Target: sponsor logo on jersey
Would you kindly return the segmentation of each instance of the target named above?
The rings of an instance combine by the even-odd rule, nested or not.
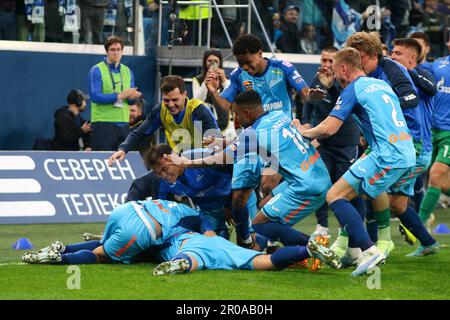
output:
[[[283,61],[282,64],[287,67],[293,67],[293,66],[290,62],[286,61]]]
[[[284,80],[282,78],[278,78],[278,79],[271,80],[270,83],[270,87],[273,87],[282,81]]]
[[[441,79],[441,80],[437,82],[437,90],[442,93],[450,93],[450,87],[444,86],[445,82],[445,79],[443,75]]]
[[[250,91],[248,90],[253,90],[253,81],[249,80],[244,80],[242,84],[245,89],[245,90]]]

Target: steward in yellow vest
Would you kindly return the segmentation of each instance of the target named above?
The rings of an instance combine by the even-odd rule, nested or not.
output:
[[[163,128],[168,142],[175,152],[180,152],[201,147],[203,137],[210,136],[221,136],[221,132],[211,111],[201,100],[188,98],[183,77],[171,75],[163,78],[161,82],[162,102],[154,107],[144,122],[140,127],[129,134],[124,142],[118,147],[118,151],[113,154],[109,160],[110,165],[116,161],[120,161],[124,159],[127,152],[130,151],[137,142],[152,134],[158,129]]]
[[[89,83],[91,102],[91,120],[93,129],[92,136],[92,150],[99,151],[117,150],[118,145],[124,140],[128,133],[129,109],[128,100],[134,100],[142,95],[134,86],[134,79],[132,71],[125,65],[121,63],[124,45],[121,39],[115,36],[110,36],[105,43],[106,58],[92,68],[89,74]]]

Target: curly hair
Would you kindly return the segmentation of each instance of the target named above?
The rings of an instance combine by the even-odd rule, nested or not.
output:
[[[237,38],[233,46],[233,53],[235,56],[238,55],[253,54],[257,53],[264,48],[261,40],[260,39],[260,38],[255,35],[251,34],[243,34]]]

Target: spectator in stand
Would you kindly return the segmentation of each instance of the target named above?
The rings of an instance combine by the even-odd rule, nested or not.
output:
[[[106,8],[108,4],[109,0],[79,0],[80,13],[81,17],[80,34],[80,42],[85,44],[89,43],[88,36],[91,32],[92,36],[92,44],[103,44],[102,35]]]
[[[16,40],[16,0],[2,0],[0,3],[0,40]]]
[[[410,27],[409,19],[412,8],[412,4],[410,0],[398,0],[394,1],[386,1],[386,7],[391,13],[391,20],[396,29],[397,37],[401,38],[405,37]]]
[[[210,108],[216,119],[219,127],[222,132],[229,126],[229,111],[223,110],[219,105],[215,104],[206,86],[205,80],[212,74],[216,75],[216,81],[213,82],[218,92],[221,92],[229,86],[229,81],[227,78],[223,69],[223,60],[221,52],[216,50],[209,50],[204,53],[202,67],[202,73],[193,78],[193,84],[192,88],[193,92],[193,97],[202,101]]]
[[[423,20],[423,29],[429,38],[430,39],[431,49],[430,55],[434,57],[440,57],[443,55],[444,43],[444,37],[443,18],[441,14],[437,12],[438,4],[438,0],[425,0],[425,10]]]
[[[319,52],[319,47],[316,41],[316,27],[313,25],[304,25],[302,34],[303,34],[301,41],[300,40],[301,53],[308,54],[318,54]]]
[[[60,6],[60,0],[46,0],[45,5],[45,42],[55,42],[62,43],[60,42],[69,43],[73,43],[73,32],[64,32],[64,22],[65,24],[64,16],[64,12],[61,12],[62,9],[66,10],[66,6]]]
[[[281,32],[281,34],[277,40],[276,45],[277,49],[284,53],[301,53],[300,40],[300,33],[297,26],[298,17],[301,9],[294,5],[287,5],[282,12],[281,23],[279,28]]]
[[[89,151],[91,150],[90,137],[91,127],[90,123],[83,118],[80,113],[83,112],[86,106],[86,101],[89,100],[89,96],[85,95],[81,90],[71,90],[67,97],[67,101],[68,105],[56,110],[54,115],[55,119],[54,125],[55,127],[55,136],[52,142],[51,147],[52,150],[78,151],[82,150]],[[84,144],[80,145],[80,137],[83,143]]]

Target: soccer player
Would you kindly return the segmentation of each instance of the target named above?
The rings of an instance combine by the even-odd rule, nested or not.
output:
[[[249,90],[255,90],[261,97],[263,104],[264,111],[283,111],[288,117],[292,117],[292,89],[306,98],[311,97],[315,99],[320,99],[324,97],[324,91],[317,89],[309,89],[307,84],[298,71],[292,64],[286,61],[271,59],[265,59],[262,55],[263,46],[261,40],[256,36],[252,34],[245,34],[238,37],[233,46],[233,52],[239,65],[230,75],[230,86],[219,94],[215,88],[211,83],[213,74],[205,82],[212,98],[213,98],[217,105],[225,110],[229,110],[237,94]],[[263,195],[266,196],[276,187],[280,180],[280,175],[270,174],[267,170],[261,181],[261,190]]]
[[[391,210],[403,221],[407,224],[406,226],[403,222],[400,226],[402,233],[406,233],[405,226],[421,243],[421,247],[410,256],[422,256],[437,253],[438,248],[438,244],[427,231],[418,218],[417,213],[412,207],[408,207],[408,196],[414,196],[414,185],[417,177],[427,170],[431,162],[432,151],[431,132],[431,123],[434,104],[434,96],[436,93],[436,85],[433,75],[417,66],[422,50],[420,43],[414,39],[407,38],[393,40],[394,47],[392,53],[391,58],[406,67],[413,80],[420,98],[419,107],[422,118],[420,119],[421,123],[422,149],[416,160],[416,165],[412,168],[398,181],[389,189]]]
[[[400,107],[399,99],[390,86],[384,81],[365,76],[359,52],[355,49],[347,47],[341,50],[336,54],[334,68],[336,78],[344,89],[339,98],[335,107],[327,118],[317,126],[311,129],[307,129],[296,123],[302,135],[310,139],[325,138],[334,134],[342,125],[346,118],[353,114],[372,150],[367,156],[359,159],[350,168],[332,187],[327,194],[327,201],[343,229],[347,231],[349,238],[348,248],[342,262],[349,265],[357,264],[357,269],[351,274],[357,276],[365,273],[384,261],[386,256],[377,248],[364,227],[363,222],[357,210],[349,202],[358,195],[364,195],[374,199],[384,192],[394,183],[410,168],[415,165],[415,152],[410,133]]]
[[[209,221],[213,229],[218,235],[228,239],[229,233],[226,224],[224,209],[227,208],[234,211],[231,207],[231,174],[230,166],[218,166],[214,168],[184,168],[176,166],[164,157],[164,155],[169,155],[173,152],[169,145],[163,144],[159,144],[152,147],[145,155],[144,160],[147,166],[153,170],[156,175],[162,179],[159,189],[159,194],[161,199],[166,199],[169,193],[181,196],[189,196],[192,201]],[[249,218],[253,219],[256,214],[257,208],[257,200],[254,190],[245,203],[247,215],[247,220],[240,221],[238,217],[239,213],[232,212],[239,235],[242,228],[241,224],[247,225],[247,237],[251,232],[251,224]],[[194,149],[183,153],[188,158],[194,158],[196,153],[200,155],[206,153],[211,154],[205,149]],[[258,236],[258,246],[260,250],[264,249],[267,243],[267,239]]]
[[[282,175],[285,181],[272,191],[274,197],[266,202],[253,220],[253,227],[256,232],[273,240],[279,241],[285,245],[306,245],[310,237],[291,227],[323,205],[327,190],[332,185],[326,168],[317,151],[309,142],[304,140],[297,130],[291,124],[291,118],[281,111],[265,112],[263,106],[261,98],[256,91],[250,90],[239,94],[235,99],[236,107],[236,114],[241,124],[246,128],[230,146],[224,151],[203,159],[190,160],[171,154],[172,161],[182,166],[189,167],[203,166],[207,164],[222,163],[227,160],[228,163],[237,162],[252,153],[258,154],[266,163],[270,163],[272,169]]]
[[[185,219],[197,217],[201,220],[200,227],[201,232],[209,236],[215,235],[207,221],[196,211],[182,204],[170,201],[160,200],[149,200],[141,202],[128,202],[115,208],[112,212],[105,227],[102,241],[93,240],[82,243],[64,246],[60,241],[56,241],[49,246],[38,251],[28,252],[22,256],[22,261],[27,263],[50,264],[83,264],[108,263],[112,262],[130,264],[138,257],[153,246],[162,245],[165,241],[178,232],[186,232],[180,224]]]
[[[383,80],[389,84],[399,99],[402,110],[416,147],[417,155],[420,153],[421,147],[420,110],[418,107],[419,99],[412,80],[405,67],[404,67],[392,60],[382,56],[382,45],[380,37],[377,32],[357,32],[347,39],[346,46],[356,48],[360,53],[363,69],[367,76]],[[391,238],[389,200],[387,195],[384,191],[376,199],[367,202],[367,208],[366,212],[367,226],[371,239],[377,243],[377,246],[387,257],[395,247]]]
[[[153,276],[176,274],[198,270],[238,270],[281,270],[293,264],[304,260],[310,257],[321,260],[331,267],[336,269],[340,267],[340,262],[338,256],[331,250],[312,240],[308,242],[307,246],[289,246],[280,248],[272,254],[264,254],[260,252],[240,247],[231,242],[219,237],[207,237],[203,235],[195,233],[186,233],[177,235],[168,240],[168,245],[157,255],[159,259],[165,261],[161,263],[153,270]]]
[[[432,122],[432,139],[433,147],[432,164],[429,175],[428,189],[420,207],[419,215],[423,223],[430,229],[434,217],[431,215],[438,201],[441,192],[450,196],[450,106],[450,78],[449,74],[450,70],[450,55],[432,62],[432,72],[437,82],[437,93],[435,97],[435,105]],[[447,45],[450,50],[450,39]]]

